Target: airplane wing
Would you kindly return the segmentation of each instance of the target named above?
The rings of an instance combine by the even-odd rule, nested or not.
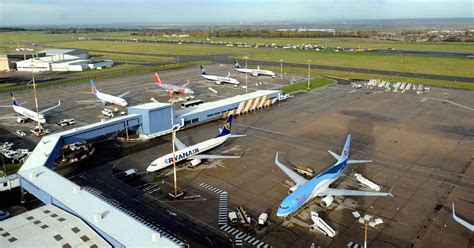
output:
[[[376,192],[366,191],[352,190],[342,189],[328,188],[324,190],[322,190],[317,194],[319,195],[323,195],[342,196],[390,196],[394,197],[393,196],[391,192]]]
[[[237,158],[241,158],[241,156],[225,155],[211,155],[203,154],[199,154],[197,155],[192,157],[192,158],[203,159],[222,159]]]
[[[298,185],[302,185],[308,181],[299,175],[294,171],[283,164],[278,160],[278,151],[276,154],[275,160],[275,164]]]
[[[89,100],[84,100],[76,101],[76,103],[97,103],[101,101],[97,99],[95,99],[91,100],[93,99]]]
[[[7,119],[14,119],[18,118],[18,116],[8,115],[3,115],[5,116],[0,116],[1,121],[2,120]]]
[[[130,91],[128,91],[120,95],[118,95],[118,97],[122,97],[130,93]]]
[[[457,216],[456,217],[454,203],[453,201],[452,206],[452,215],[454,220],[468,229],[472,232],[474,232],[474,225],[469,223],[466,221],[462,219]]]
[[[54,106],[50,107],[39,112],[41,114],[43,114],[50,111],[51,110],[60,106],[61,105],[60,100],[58,100],[58,104]]]
[[[174,141],[175,145],[179,151],[180,150],[187,148],[187,146],[182,143],[175,135],[175,139]]]
[[[186,87],[190,84],[190,80],[187,80],[187,84],[186,82],[182,87]]]

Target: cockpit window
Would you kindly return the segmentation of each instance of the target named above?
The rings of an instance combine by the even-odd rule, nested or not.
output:
[[[288,206],[280,206],[280,209],[288,209],[290,207]]]

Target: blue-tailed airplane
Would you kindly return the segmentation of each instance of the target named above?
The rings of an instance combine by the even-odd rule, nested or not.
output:
[[[321,206],[328,207],[332,204],[335,196],[347,195],[356,196],[394,196],[389,192],[375,192],[330,188],[330,184],[337,180],[342,174],[347,164],[364,163],[371,162],[371,160],[353,160],[349,159],[349,152],[351,137],[351,135],[348,135],[341,156],[331,151],[328,151],[333,157],[337,159],[336,163],[320,173],[309,181],[305,179],[283,164],[278,159],[278,153],[276,154],[275,163],[279,168],[293,180],[297,184],[289,191],[293,190],[281,203],[277,211],[276,215],[280,217],[285,217],[295,212],[312,199],[318,196],[325,197],[321,199]]]

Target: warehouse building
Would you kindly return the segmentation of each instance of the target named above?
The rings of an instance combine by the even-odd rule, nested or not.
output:
[[[100,69],[113,66],[113,61],[109,60],[98,60],[90,58],[88,51],[77,49],[48,49],[39,52],[42,56],[35,56],[29,59],[16,62],[16,67],[18,71],[32,71],[36,72],[57,71],[83,71],[89,69]]]
[[[39,53],[33,54],[13,52],[11,53],[4,53],[0,54],[0,71],[8,71],[15,70],[16,68],[16,62],[32,58],[33,56],[38,57],[43,57],[46,55],[43,53]]]

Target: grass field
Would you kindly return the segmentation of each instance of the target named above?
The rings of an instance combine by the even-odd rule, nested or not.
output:
[[[146,64],[157,63],[174,62],[176,58],[172,57],[165,57],[149,56],[131,55],[127,55],[111,53],[101,53],[91,52],[90,55],[94,57],[113,60],[114,62],[131,63],[137,63]]]
[[[304,91],[308,90],[308,84],[307,80],[302,82],[296,83],[281,88],[282,92],[286,94],[298,91]],[[325,86],[336,82],[336,81],[332,79],[322,78],[316,78],[310,80],[309,90],[311,90]]]
[[[0,83],[0,88],[10,87],[16,85],[16,83],[11,83],[5,82],[7,83]]]
[[[93,50],[128,52],[132,52],[149,54],[192,55],[203,55],[226,54],[250,54],[259,51],[258,49],[250,48],[219,47],[213,46],[187,45],[170,44],[150,43],[126,42],[93,41],[92,41],[71,41],[67,42],[49,42],[48,45],[54,46],[74,48],[79,48]]]
[[[468,58],[423,56],[401,55],[382,54],[366,52],[365,53],[345,52],[298,50],[273,50],[256,54],[248,55],[249,59],[272,61],[278,62],[281,58],[285,62],[290,62],[307,64],[310,59],[312,64],[346,67],[406,72],[431,74],[436,75],[444,75],[474,77],[474,59]],[[243,54],[237,57],[243,59]]]
[[[358,73],[327,70],[311,69],[311,75],[325,77],[332,77],[348,79],[365,79],[363,80],[376,79],[387,80],[392,82],[399,81],[421,84],[440,87],[455,88],[471,90],[474,90],[474,83],[468,83],[448,81],[437,80],[433,80],[420,78],[413,78],[392,76],[388,76],[372,74]],[[283,67],[283,74],[294,74],[307,75],[308,71],[307,69],[290,67]],[[261,69],[267,69],[272,70],[278,73],[280,72],[280,67],[265,67]]]

